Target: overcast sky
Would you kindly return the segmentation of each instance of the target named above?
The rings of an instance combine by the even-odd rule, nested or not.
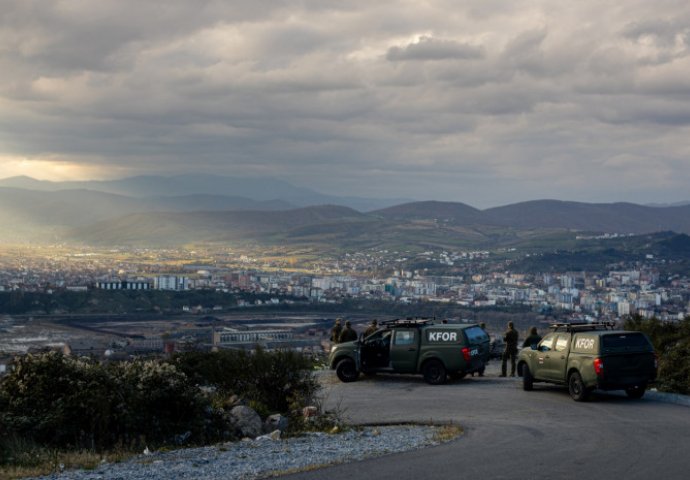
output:
[[[539,198],[588,201],[672,202],[690,199],[690,2],[686,0],[566,1],[541,0],[412,1],[304,0],[298,1],[0,0],[0,177],[25,174],[44,179],[100,179],[152,173],[170,175],[193,171],[244,176],[271,176],[331,194],[449,200],[485,207]]]

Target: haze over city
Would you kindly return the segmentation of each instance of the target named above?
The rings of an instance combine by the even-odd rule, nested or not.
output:
[[[45,180],[111,179],[143,174],[176,175],[194,172],[245,177],[270,177],[335,195],[460,201],[482,208],[539,198],[600,202],[671,203],[689,200],[690,72],[690,4],[680,1],[580,2],[561,4],[543,1],[421,2],[247,2],[135,2],[128,0],[38,2],[2,0],[0,13],[0,176],[26,175]]]

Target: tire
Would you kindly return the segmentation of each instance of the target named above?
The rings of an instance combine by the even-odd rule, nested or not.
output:
[[[446,369],[442,362],[438,360],[429,360],[424,364],[423,369],[423,375],[426,382],[433,385],[439,385],[445,383],[447,375]]]
[[[522,369],[523,385],[523,391],[532,391],[533,387],[534,379],[530,370],[527,365],[523,365]]]
[[[646,385],[638,385],[628,388],[625,389],[627,396],[632,399],[639,399],[643,397],[645,393],[646,389]]]
[[[568,378],[568,387],[570,395],[575,401],[586,401],[589,395],[590,390],[586,388],[579,373],[575,371],[570,374]]]
[[[351,359],[342,359],[336,366],[336,373],[339,379],[343,382],[347,383],[356,381],[360,373],[357,371],[355,362]]]

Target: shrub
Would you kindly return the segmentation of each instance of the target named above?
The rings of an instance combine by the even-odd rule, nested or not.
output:
[[[624,328],[643,332],[650,338],[659,357],[658,387],[662,390],[675,393],[690,394],[690,316],[679,322],[663,322],[655,318],[645,319],[636,315],[625,320]]]
[[[185,373],[199,385],[216,387],[219,395],[237,394],[249,401],[260,406],[262,410],[273,413],[288,413],[294,403],[294,399],[299,398],[303,404],[311,402],[318,391],[319,385],[314,377],[312,361],[299,353],[291,351],[267,352],[261,348],[253,352],[241,350],[226,350],[208,353],[202,352],[191,352],[178,355],[172,360],[175,366]]]
[[[119,364],[102,364],[85,359],[76,359],[53,352],[45,354],[23,356],[16,359],[13,370],[0,382],[0,426],[22,438],[44,445],[75,448],[107,448],[118,443],[128,445],[144,440],[154,443],[166,443],[172,436],[189,431],[200,435],[203,424],[203,414],[207,405],[197,389],[173,365],[141,361]]]

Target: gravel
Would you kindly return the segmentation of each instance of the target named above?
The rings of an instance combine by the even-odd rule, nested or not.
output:
[[[230,479],[255,479],[327,465],[348,462],[391,453],[407,451],[439,444],[437,427],[412,425],[368,427],[336,434],[312,433],[299,437],[282,440],[247,440],[206,447],[185,449],[139,456],[117,464],[103,464],[92,470],[74,470],[39,478],[46,479],[83,480],[144,480],[197,479],[201,480]]]

